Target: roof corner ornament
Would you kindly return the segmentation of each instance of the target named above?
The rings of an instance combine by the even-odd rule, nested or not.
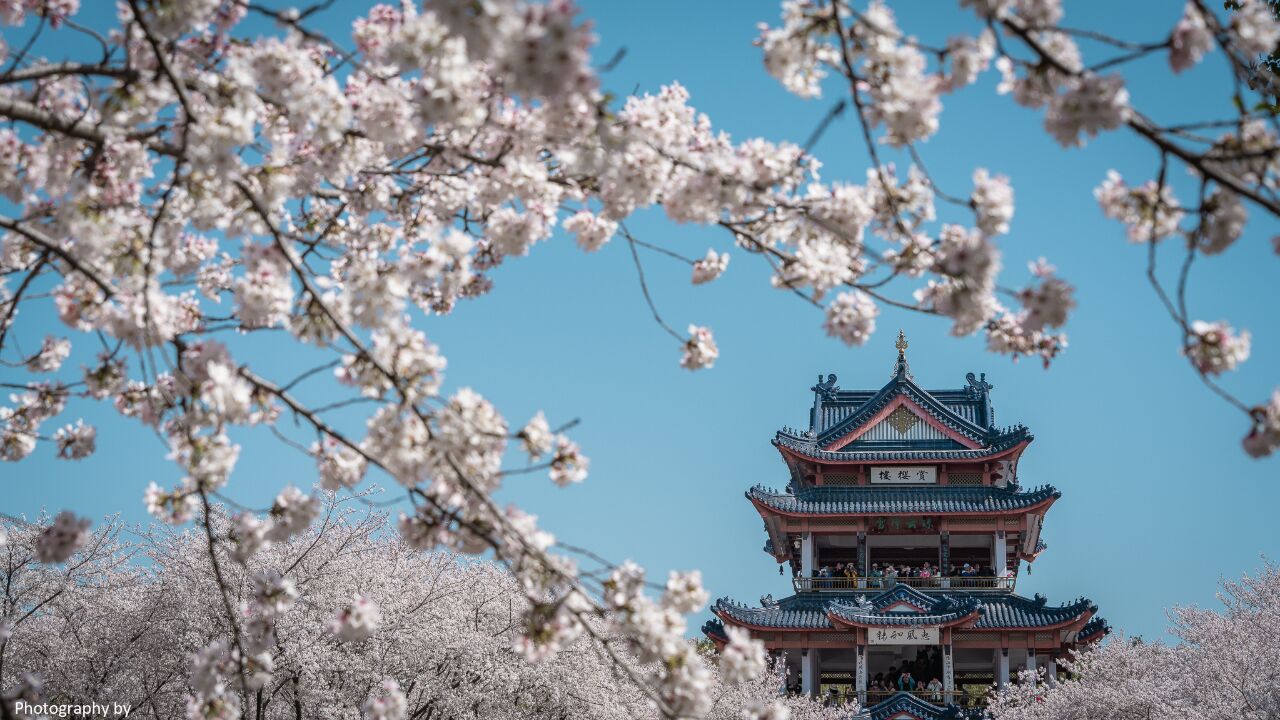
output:
[[[828,373],[825,383],[820,372],[816,384],[809,389],[815,393],[814,405],[811,412],[810,433],[815,434],[823,430],[822,411],[822,400],[834,400],[839,388],[836,384],[837,376],[833,373]]]
[[[909,345],[904,332],[900,329],[897,339],[895,343],[895,347],[898,351],[898,355],[895,363],[893,377],[911,377],[909,366],[905,356],[905,352]]]
[[[985,380],[985,373],[981,373],[979,377],[975,379],[974,373],[970,372],[965,375],[968,385],[966,392],[972,398],[983,401],[984,418],[988,428],[995,428],[994,410],[991,403],[990,392],[995,387]]]
[[[839,388],[836,384],[837,377],[834,373],[829,373],[825,382],[823,381],[821,373],[818,376],[817,384],[809,389],[825,399],[829,400],[834,399],[835,395]]]
[[[760,601],[762,608],[769,609],[775,608],[779,606],[778,602],[774,600],[772,594],[767,594],[760,597]]]
[[[985,372],[978,377],[972,372],[966,373],[966,379],[968,383],[967,391],[971,396],[976,397],[987,394],[991,390],[995,387],[985,380]]]

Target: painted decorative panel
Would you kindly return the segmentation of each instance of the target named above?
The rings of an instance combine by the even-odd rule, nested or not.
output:
[[[983,483],[983,475],[979,472],[948,472],[948,484],[955,486],[981,486]]]
[[[904,406],[900,406],[887,417],[877,423],[860,436],[855,442],[868,441],[882,441],[925,440],[944,441],[953,439]]]

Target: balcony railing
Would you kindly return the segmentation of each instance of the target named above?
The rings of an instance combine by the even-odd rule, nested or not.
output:
[[[956,705],[962,708],[977,708],[986,706],[986,700],[985,696],[974,695],[961,690],[949,692],[941,691],[932,691],[924,689],[918,689],[907,693],[932,704],[941,706]],[[867,691],[864,706],[869,707],[894,697],[901,691]]]
[[[797,577],[793,578],[793,587],[798,592],[852,592],[860,590],[879,590],[891,588],[895,583],[915,588],[923,591],[940,590],[956,590],[980,592],[1008,592],[1013,591],[1016,577],[999,577],[956,576],[927,578],[913,577],[899,577],[895,580],[879,577],[817,577],[811,578]]]

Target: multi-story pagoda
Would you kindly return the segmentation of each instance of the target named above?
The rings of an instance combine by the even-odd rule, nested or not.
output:
[[[789,690],[819,697],[857,697],[873,720],[950,718],[980,703],[990,687],[1010,682],[1010,669],[1044,669],[1048,683],[1057,681],[1058,659],[1070,650],[1102,638],[1109,630],[1090,600],[1051,606],[1041,594],[1029,599],[1015,593],[1020,565],[1033,562],[1046,546],[1040,538],[1045,516],[1061,493],[1051,486],[1021,487],[1018,460],[1033,438],[1025,425],[997,428],[986,376],[967,375],[966,388],[926,391],[916,384],[907,364],[905,338],[899,333],[897,360],[889,383],[875,392],[841,390],[832,374],[817,383],[807,432],[783,427],[773,439],[789,471],[789,483],[781,493],[757,485],[745,494],[763,519],[767,537],[765,551],[790,569],[795,594],[777,601],[766,595],[758,608],[721,598],[711,609],[717,617],[702,629],[720,647],[726,641],[725,624],[747,628],[787,669]],[[904,671],[919,684],[915,692],[898,691]],[[926,687],[936,677],[942,690]]]

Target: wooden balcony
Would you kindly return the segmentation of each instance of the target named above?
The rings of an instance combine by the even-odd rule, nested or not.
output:
[[[927,578],[911,577],[898,577],[896,581],[884,578],[870,577],[835,577],[793,578],[793,587],[798,592],[850,592],[888,589],[895,583],[908,586],[926,592],[931,591],[954,590],[968,592],[1010,592],[1014,590],[1016,578],[1011,576],[1002,577],[956,576]]]

